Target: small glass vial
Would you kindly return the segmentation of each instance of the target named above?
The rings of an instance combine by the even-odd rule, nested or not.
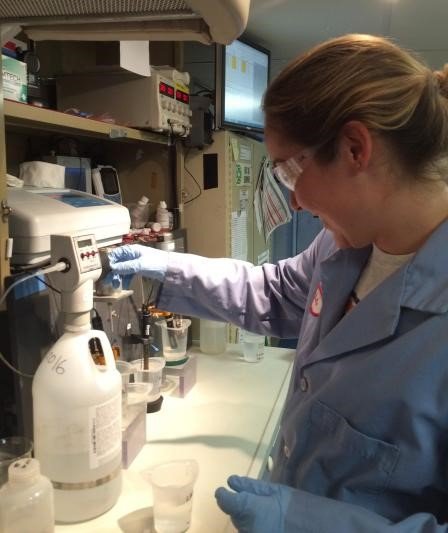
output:
[[[38,460],[33,458],[24,458],[16,461],[9,466],[8,473],[9,480],[0,488],[0,531],[6,533],[22,533],[26,532],[41,533],[54,533],[54,505],[53,488],[49,479],[40,474],[40,465]]]

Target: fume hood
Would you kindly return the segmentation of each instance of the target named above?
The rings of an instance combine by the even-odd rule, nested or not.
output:
[[[60,0],[56,2],[52,0],[3,0],[0,5],[0,22],[4,36],[8,28],[22,29],[30,39],[37,40],[117,41],[124,40],[169,41],[197,41],[207,44],[214,42],[228,44],[238,37],[245,29],[248,17],[250,0],[126,0],[119,2],[115,0]]]

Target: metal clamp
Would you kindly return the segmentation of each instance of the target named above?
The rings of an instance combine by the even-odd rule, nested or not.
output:
[[[1,209],[2,213],[1,214],[3,222],[6,222],[8,218],[12,211],[12,208],[8,205],[6,200],[2,200],[1,203]]]

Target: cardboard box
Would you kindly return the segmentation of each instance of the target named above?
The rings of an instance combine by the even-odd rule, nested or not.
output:
[[[8,56],[2,55],[2,68],[3,94],[4,98],[16,101],[23,103],[27,103],[27,69],[26,64]]]

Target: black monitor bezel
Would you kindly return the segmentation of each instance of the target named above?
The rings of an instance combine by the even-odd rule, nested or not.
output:
[[[217,129],[228,129],[233,131],[264,134],[264,125],[259,127],[247,124],[236,123],[230,120],[225,120],[225,95],[226,45],[217,45],[215,72],[216,93],[215,98],[215,105],[216,123]],[[244,37],[240,37],[236,40],[265,54],[268,58],[267,87],[270,81],[271,65],[271,54],[270,50]]]

